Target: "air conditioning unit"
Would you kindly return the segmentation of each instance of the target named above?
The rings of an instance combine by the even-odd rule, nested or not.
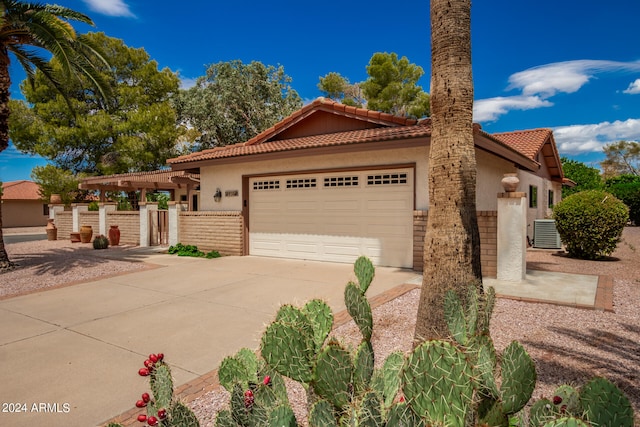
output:
[[[557,231],[555,224],[555,220],[549,219],[539,219],[534,221],[534,241],[533,248],[555,249],[559,249],[562,247],[559,233]]]

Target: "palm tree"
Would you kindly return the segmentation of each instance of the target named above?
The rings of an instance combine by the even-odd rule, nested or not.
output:
[[[8,132],[9,106],[11,79],[9,73],[9,67],[12,57],[16,59],[25,71],[28,79],[32,80],[37,70],[41,71],[55,86],[59,87],[48,60],[43,54],[50,53],[61,65],[64,72],[64,78],[72,78],[78,73],[89,77],[100,93],[104,96],[106,87],[100,79],[94,64],[98,61],[106,63],[99,51],[81,35],[77,35],[74,29],[69,22],[71,20],[87,24],[94,25],[88,16],[67,8],[55,5],[45,5],[12,0],[0,0],[0,152],[8,147],[9,139]],[[15,266],[7,256],[2,234],[1,207],[0,203],[0,271],[5,271]]]
[[[453,289],[465,300],[469,284],[481,287],[480,245],[476,208],[476,165],[473,132],[473,88],[471,58],[470,23],[471,7],[470,0],[431,0],[430,7],[432,54],[431,102],[431,142],[429,158],[429,206],[424,255],[424,276],[419,305],[414,340],[415,345],[426,340],[449,336],[443,313],[444,296],[449,289]]]

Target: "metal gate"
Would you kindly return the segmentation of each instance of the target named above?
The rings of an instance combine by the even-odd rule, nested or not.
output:
[[[150,219],[150,245],[155,246],[161,245],[164,246],[168,245],[169,237],[168,210],[149,211]]]

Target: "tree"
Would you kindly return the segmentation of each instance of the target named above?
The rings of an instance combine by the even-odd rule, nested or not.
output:
[[[33,4],[14,0],[0,0],[0,7],[2,15],[0,22],[0,152],[8,147],[9,139],[9,120],[10,112],[9,105],[11,80],[9,72],[11,60],[15,58],[27,74],[28,79],[32,80],[37,69],[58,88],[61,82],[58,76],[54,76],[52,71],[43,54],[49,52],[59,60],[65,80],[73,80],[82,75],[89,79],[96,91],[106,98],[108,92],[96,70],[96,66],[105,62],[99,53],[84,36],[78,36],[69,22],[70,20],[93,25],[92,21],[88,16],[61,6]],[[3,240],[0,209],[0,270],[8,270],[15,266],[9,259]]]
[[[323,77],[320,77],[320,82],[318,83],[318,87],[325,95],[327,97],[333,100],[349,106],[362,107],[365,101],[359,83],[351,84],[348,79],[335,72],[331,72]]]
[[[40,196],[47,202],[50,198],[51,194],[60,194],[62,201],[66,205],[70,205],[73,201],[77,200],[81,192],[78,188],[79,182],[79,178],[70,171],[61,169],[50,164],[43,166],[37,166],[32,169],[31,176],[32,180],[38,184],[40,188]]]
[[[240,59],[228,62],[220,62],[209,67],[205,76],[199,78],[195,86],[182,92],[177,102],[177,107],[182,122],[197,129],[201,134],[196,142],[199,149],[222,146],[246,141],[276,123],[302,106],[302,101],[298,94],[290,87],[291,78],[285,74],[283,67],[266,66],[260,62],[255,61],[244,65]]]
[[[163,167],[167,159],[177,154],[176,146],[178,135],[177,116],[169,100],[179,89],[179,77],[168,69],[158,70],[158,66],[142,48],[127,47],[122,40],[109,37],[102,33],[89,33],[85,37],[103,51],[111,65],[100,67],[100,75],[109,86],[113,95],[109,102],[104,102],[94,91],[87,89],[89,83],[85,79],[67,80],[61,84],[61,89],[72,106],[73,110],[68,109],[65,102],[43,73],[37,72],[33,84],[22,82],[21,89],[27,101],[12,101],[11,108],[15,113],[10,121],[10,137],[19,150],[45,157],[61,168],[75,173],[108,174],[153,170]],[[54,57],[51,62],[51,67],[56,75],[62,72],[61,63]]]
[[[417,83],[424,73],[421,67],[409,62],[407,57],[398,58],[397,53],[374,53],[366,69],[369,77],[365,82],[360,84],[369,109],[390,113],[395,115],[415,117],[419,118],[429,115],[429,96]]]
[[[640,175],[640,142],[634,141],[619,141],[617,142],[608,144],[603,148],[606,158],[601,164],[603,168],[605,178],[623,174]]]
[[[563,170],[565,177],[576,183],[576,187],[571,187],[563,186],[562,191],[563,198],[581,191],[590,190],[601,189],[603,185],[599,169],[588,166],[581,162],[564,157],[562,157],[561,160]]]
[[[448,290],[453,289],[464,302],[467,298],[469,286],[476,286],[481,292],[480,242],[475,201],[476,195],[476,166],[472,116],[473,102],[473,88],[471,58],[470,23],[471,7],[470,0],[431,0],[430,10],[432,47],[431,112],[432,127],[429,160],[429,209],[425,240],[423,280],[413,344],[435,338],[444,338],[449,336],[444,316],[444,297]]]

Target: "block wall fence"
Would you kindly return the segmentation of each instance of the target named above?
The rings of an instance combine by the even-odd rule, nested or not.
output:
[[[481,245],[481,260],[482,272],[484,277],[495,278],[497,275],[497,211],[478,211],[477,214]],[[422,271],[424,263],[423,257],[424,243],[427,225],[427,210],[415,210],[413,216],[413,234],[414,238],[413,255],[413,268],[417,271]]]

